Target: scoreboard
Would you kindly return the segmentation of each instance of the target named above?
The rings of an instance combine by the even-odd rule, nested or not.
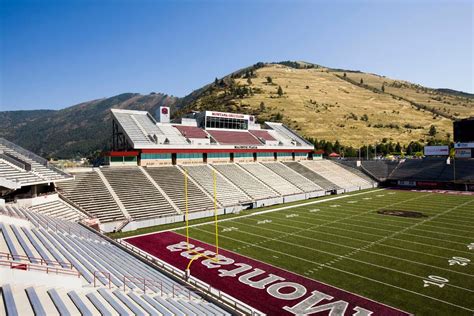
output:
[[[453,131],[454,129],[454,142],[457,143],[459,142],[464,143],[474,142],[474,117],[471,118],[459,120],[454,122]]]

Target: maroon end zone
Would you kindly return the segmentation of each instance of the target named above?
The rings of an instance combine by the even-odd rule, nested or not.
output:
[[[366,316],[371,315],[409,315],[409,314],[393,308],[342,290],[264,263],[220,248],[217,262],[201,257],[192,262],[191,275],[251,306],[268,315],[290,315],[301,314],[336,315]],[[190,247],[194,252],[188,253],[185,237],[173,232],[165,232],[125,239],[129,243],[166,262],[181,270],[185,270],[191,258],[198,252],[210,257],[215,257],[215,247],[197,240],[190,239]]]

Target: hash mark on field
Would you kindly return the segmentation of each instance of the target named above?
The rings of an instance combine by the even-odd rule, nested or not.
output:
[[[286,218],[298,217],[299,215],[295,213],[291,214],[286,215]]]
[[[334,208],[342,206],[338,204],[332,204],[334,205],[330,205],[330,207]]]
[[[318,212],[321,210],[319,209],[312,209],[308,211],[311,213]]]
[[[373,198],[369,197],[365,197],[365,198],[362,199],[364,200],[370,200]]]
[[[221,231],[223,232],[227,232],[236,231],[239,229],[235,227],[226,227],[228,228],[225,228]]]
[[[358,201],[348,201],[347,203],[351,204],[358,203]]]

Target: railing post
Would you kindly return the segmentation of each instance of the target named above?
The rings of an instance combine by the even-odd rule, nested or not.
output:
[[[143,281],[144,279],[143,292],[145,295],[146,293],[146,280],[144,277]]]
[[[126,282],[126,277],[124,274],[123,279],[123,284],[124,288],[123,289],[125,293],[126,290],[126,285],[125,280]]]
[[[96,271],[95,270],[93,275],[94,277],[94,289],[96,286]]]
[[[108,273],[109,287],[110,290],[111,288],[111,277],[110,273]]]

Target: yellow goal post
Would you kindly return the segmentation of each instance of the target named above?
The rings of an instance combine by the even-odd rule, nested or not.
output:
[[[184,183],[185,205],[186,239],[188,253],[192,254],[193,253],[195,254],[188,264],[186,270],[186,274],[189,278],[191,265],[196,258],[204,257],[213,261],[216,262],[218,261],[219,246],[218,241],[219,241],[218,234],[218,219],[217,196],[217,175],[215,169],[212,169],[213,179],[213,197],[214,215],[215,237],[215,256],[213,257],[208,256],[202,253],[199,253],[190,248],[189,243],[190,236],[189,231],[189,209],[188,186],[189,177],[187,169],[183,167],[184,173]]]

